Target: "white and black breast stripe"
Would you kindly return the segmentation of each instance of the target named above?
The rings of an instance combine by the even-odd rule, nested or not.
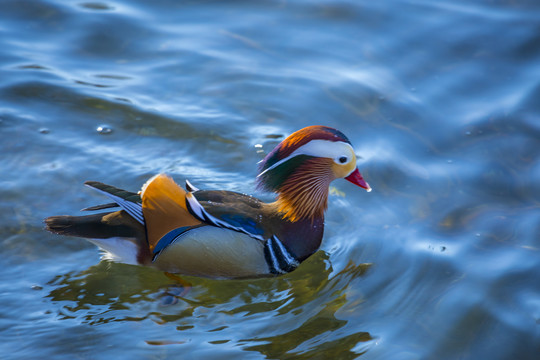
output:
[[[196,217],[200,220],[218,227],[232,230],[243,233],[257,240],[264,241],[264,238],[260,235],[253,234],[249,232],[242,228],[234,226],[215,217],[208,213],[204,208],[198,201],[192,193],[186,193],[186,204],[189,211]]]
[[[110,198],[136,220],[143,225],[145,225],[145,222],[142,209],[142,203],[135,203],[124,199],[120,197],[107,192],[92,186],[86,185],[97,191],[101,192]]]
[[[266,261],[272,274],[284,274],[292,271],[298,267],[299,263],[297,259],[288,251],[280,240],[274,235],[265,243],[264,252]]]

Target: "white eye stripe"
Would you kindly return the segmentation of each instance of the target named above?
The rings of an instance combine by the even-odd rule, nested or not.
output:
[[[312,140],[298,148],[287,157],[277,162],[259,174],[258,177],[273,169],[294,157],[300,155],[304,155],[327,158],[331,158],[336,160],[342,157],[352,158],[354,154],[352,146],[345,142],[336,142],[327,140],[315,139],[317,140]]]
[[[351,145],[347,143],[343,142],[337,142],[326,140],[313,140],[300,147],[291,154],[290,157],[303,154],[313,156],[331,158],[338,158],[347,154],[353,153],[353,149]]]

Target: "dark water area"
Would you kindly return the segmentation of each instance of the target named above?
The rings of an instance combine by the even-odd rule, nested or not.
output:
[[[169,1],[112,1],[4,0],[0,4],[0,239],[2,250],[0,261],[0,357],[7,359],[122,359],[540,359],[540,4],[535,1]],[[96,247],[83,240],[56,236],[43,231],[43,218],[55,214],[78,214],[79,209],[104,202],[104,198],[81,185],[86,180],[100,181],[135,191],[155,173],[166,172],[181,184],[187,178],[199,188],[241,191],[269,200],[272,196],[255,190],[256,163],[289,133],[315,123],[338,128],[348,136],[360,156],[358,167],[374,190],[370,194],[342,180],[333,182],[322,249],[287,276],[253,280],[215,280],[187,277],[194,287],[178,304],[164,307],[159,298],[170,281],[163,273],[146,268],[100,261]]]

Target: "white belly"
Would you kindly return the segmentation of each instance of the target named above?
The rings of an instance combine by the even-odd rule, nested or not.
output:
[[[263,243],[244,234],[231,230],[209,226],[204,226],[187,232],[181,235],[157,255],[153,262],[153,266],[160,270],[180,274],[219,278],[247,277],[270,274],[264,255]]]
[[[134,265],[138,265],[137,257],[138,251],[138,246],[136,243],[137,239],[132,238],[113,237],[115,238],[99,239],[85,239],[98,246],[102,251],[102,255],[101,259]]]

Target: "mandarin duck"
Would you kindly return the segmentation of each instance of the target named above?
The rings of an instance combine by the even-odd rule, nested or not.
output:
[[[170,273],[218,278],[242,278],[284,274],[290,272],[319,248],[323,236],[324,218],[329,192],[329,185],[334,179],[343,178],[367,190],[371,190],[356,166],[356,156],[350,141],[338,130],[323,126],[310,126],[295,132],[286,138],[260,162],[257,184],[260,189],[277,193],[277,200],[268,204],[250,196],[235,192],[215,190],[199,190],[187,181],[185,190],[164,174],[157,175],[147,181],[138,194],[93,181],[86,181],[86,185],[106,195],[115,202],[83,209],[93,211],[117,208],[121,210],[101,212],[85,216],[53,216],[45,219],[46,229],[57,234],[82,237],[97,245],[103,252],[103,259],[132,264],[149,266]]]

